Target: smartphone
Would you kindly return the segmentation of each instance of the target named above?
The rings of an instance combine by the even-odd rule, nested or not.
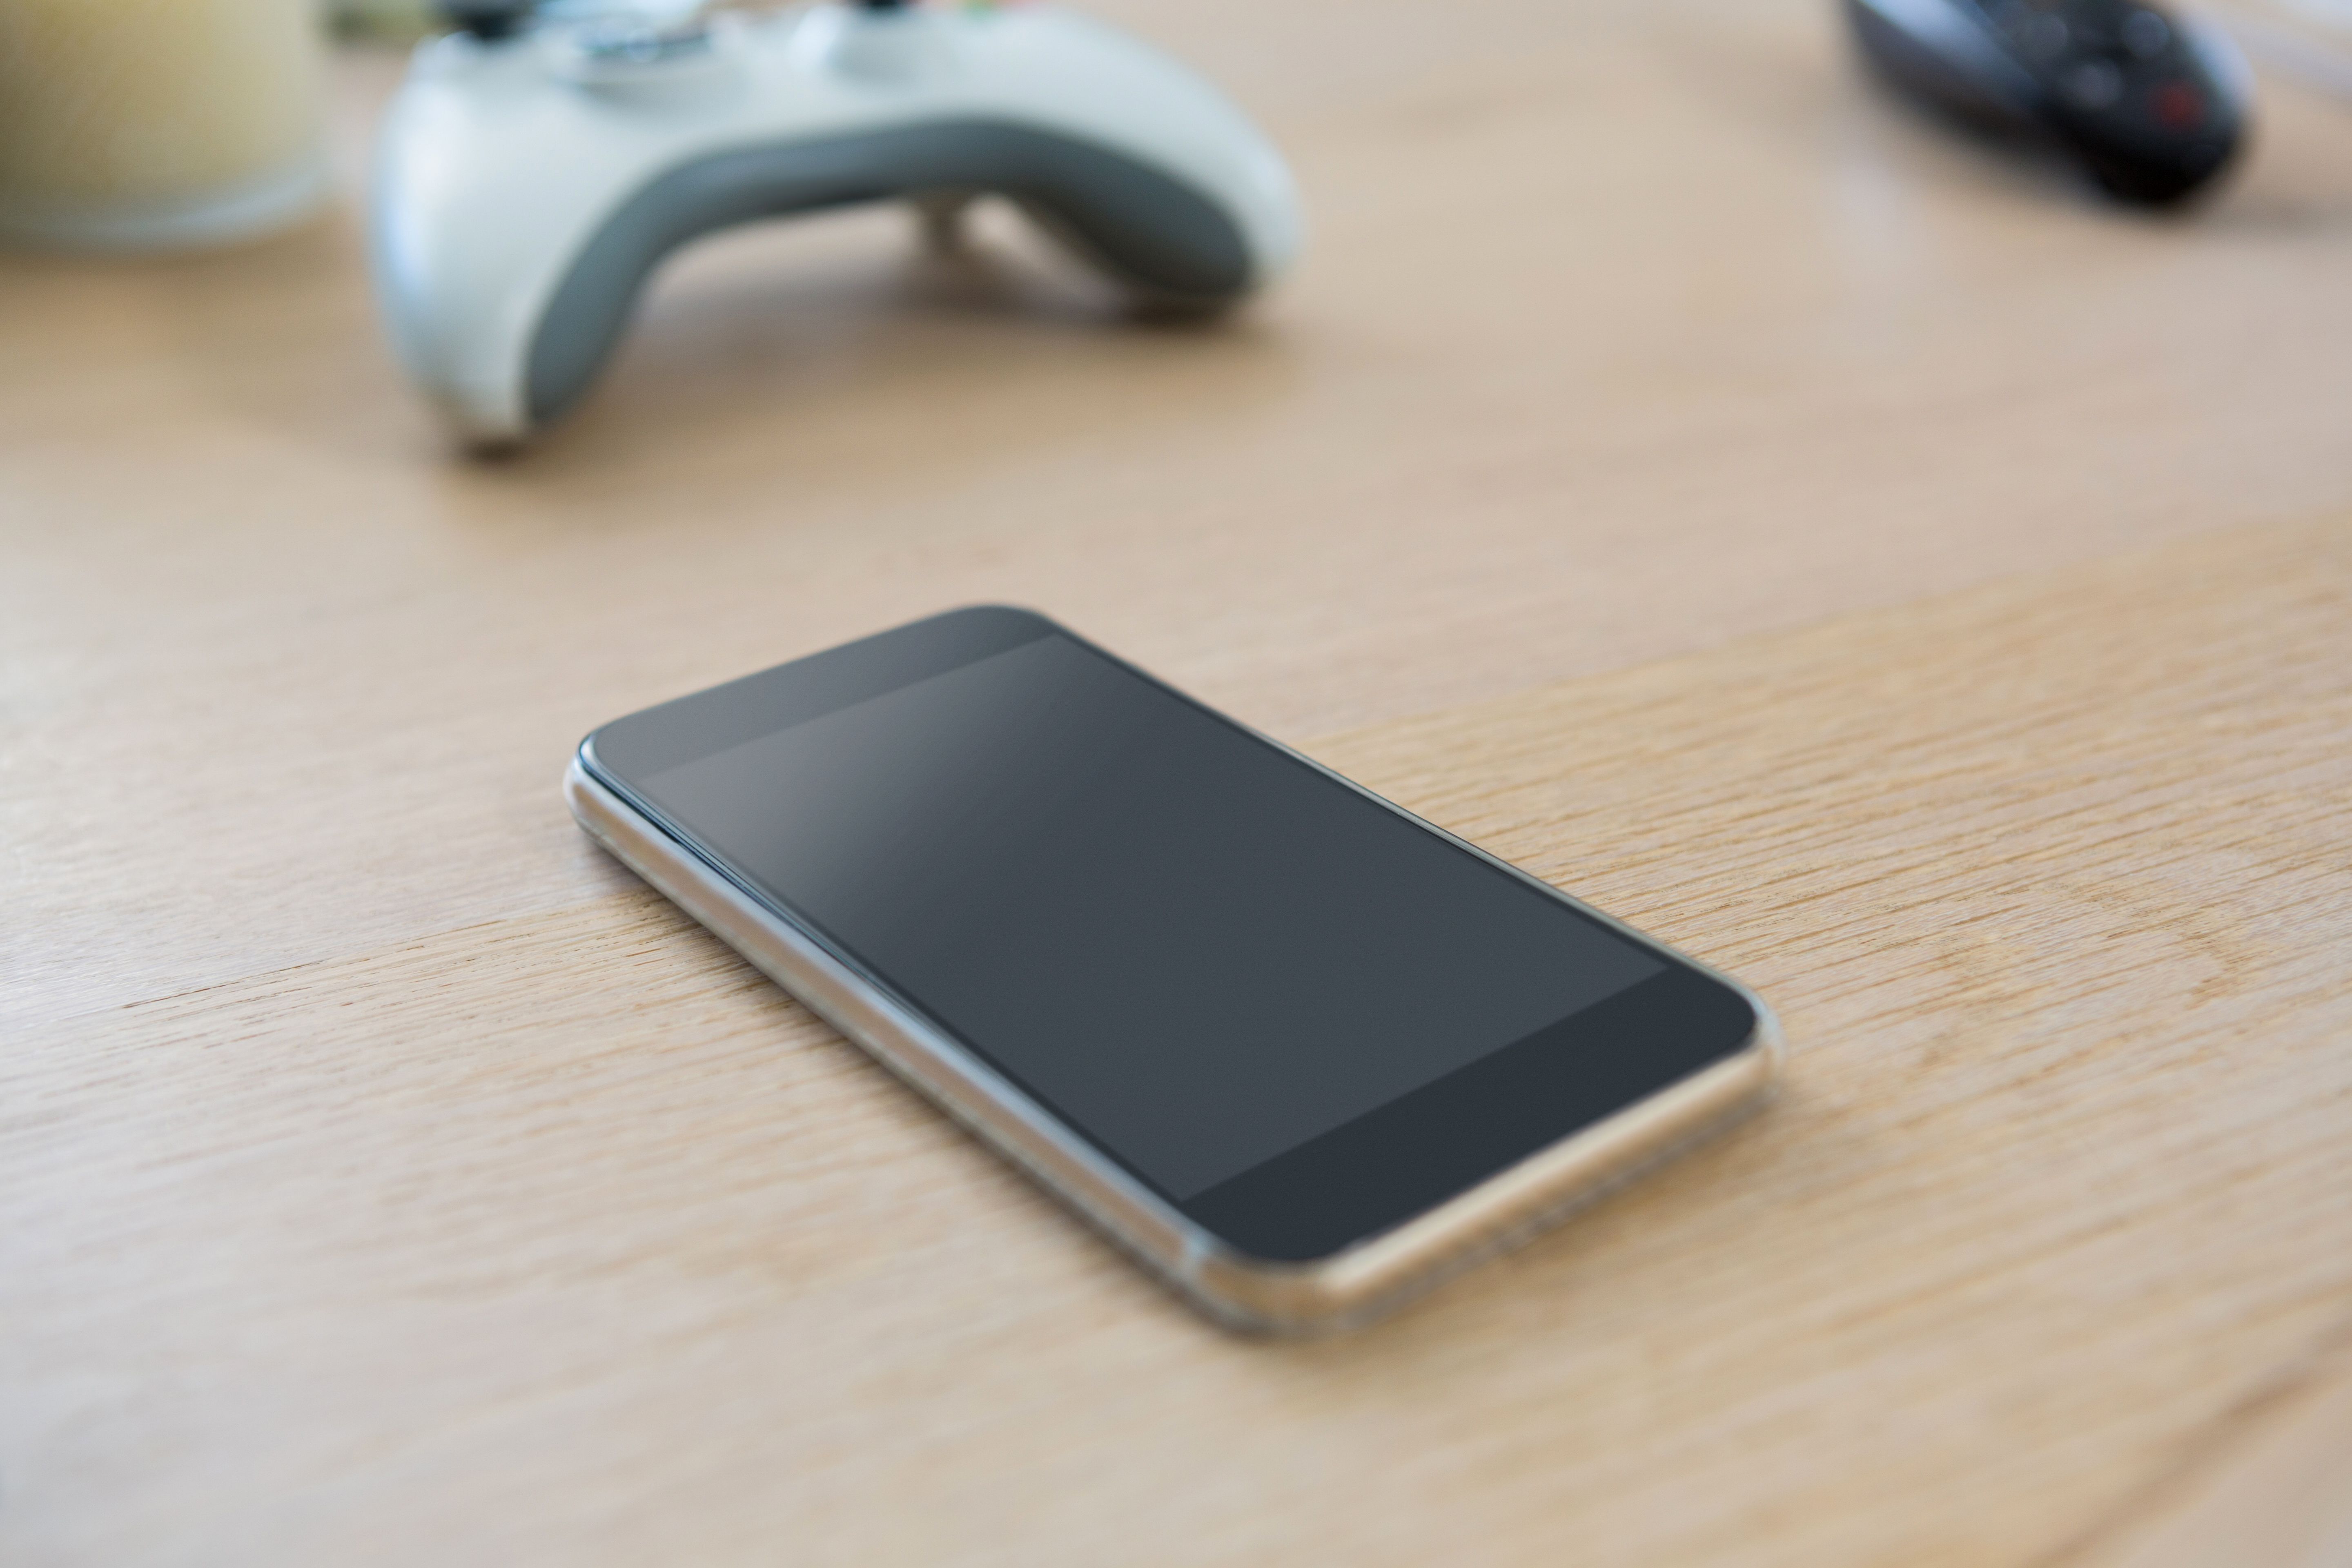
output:
[[[632,714],[588,735],[566,777],[571,808],[595,840],[833,1025],[1229,1327],[1268,1331],[1326,1329],[1369,1317],[1756,1105],[1774,1079],[1782,1049],[1771,1014],[1750,991],[1205,706],[1035,613],[992,605],[946,613]]]

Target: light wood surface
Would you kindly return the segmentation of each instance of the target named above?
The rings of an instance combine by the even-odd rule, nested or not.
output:
[[[962,266],[918,258],[898,215],[864,214],[713,241],[666,273],[610,382],[575,423],[515,463],[453,459],[384,362],[349,217],[247,251],[163,263],[0,258],[0,1562],[16,1564],[1501,1563],[2077,1565],[2342,1562],[2352,1508],[2352,115],[2267,81],[2259,152],[2222,198],[2183,221],[2124,216],[1906,118],[1858,87],[1824,6],[1126,3],[1103,8],[1216,72],[1294,153],[1315,222],[1307,264],[1259,308],[1201,334],[1139,328],[1006,225]],[[1780,1008],[1795,1049],[1788,1094],[1765,1117],[1387,1324],[1317,1344],[1247,1344],[1209,1331],[578,837],[555,786],[579,733],[628,709],[951,604],[1027,601],[1517,860],[1754,982]],[[341,62],[348,180],[397,61]]]
[[[2340,1333],[2322,1355],[2287,1368],[2273,1384],[2250,1394],[2172,1474],[2145,1489],[2147,1519],[2118,1536],[2116,1549],[2084,1559],[2121,1568],[2194,1568],[2204,1563],[2258,1563],[2272,1568],[2330,1568],[2352,1561],[2352,1361]]]

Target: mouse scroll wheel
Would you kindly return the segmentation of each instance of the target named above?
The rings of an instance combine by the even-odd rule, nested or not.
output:
[[[2122,97],[2125,84],[2122,72],[2112,62],[2103,59],[2093,59],[2077,64],[2065,72],[2061,82],[2062,92],[2067,100],[2081,109],[2090,110],[2103,110],[2115,104]]]
[[[2026,16],[2016,27],[2014,33],[2018,46],[2029,58],[2041,61],[2052,60],[2063,54],[2074,40],[2068,24],[2059,16],[2046,13],[2036,13]]]
[[[2137,9],[2126,18],[2118,31],[2125,50],[2136,58],[2147,59],[2161,54],[2172,40],[2172,28],[2163,16],[2151,9]]]
[[[2153,89],[2149,100],[2154,118],[2166,129],[2178,132],[2192,132],[2202,126],[2207,115],[2207,105],[2203,95],[2189,82],[2178,79],[2163,82]]]

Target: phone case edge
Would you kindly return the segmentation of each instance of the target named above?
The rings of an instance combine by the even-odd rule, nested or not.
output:
[[[1407,1223],[1312,1264],[1271,1263],[1244,1257],[1192,1222],[1076,1136],[1028,1096],[923,1019],[868,985],[786,920],[738,888],[588,772],[576,753],[564,777],[564,794],[574,817],[592,839],[875,1059],[995,1151],[1223,1327],[1249,1332],[1312,1333],[1354,1326],[1388,1311],[1484,1260],[1527,1240],[1760,1107],[1777,1078],[1786,1049],[1772,1011],[1744,984],[1676,952],[1673,956],[1734,987],[1754,1008],[1759,1026],[1745,1047],[1719,1062],[1542,1150]],[[1656,949],[1665,945],[1594,910],[1610,925]]]

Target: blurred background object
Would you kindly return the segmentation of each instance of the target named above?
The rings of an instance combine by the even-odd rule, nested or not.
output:
[[[2215,13],[2250,56],[2258,62],[2306,87],[2352,101],[2352,0],[2220,0]]]
[[[715,0],[321,0],[334,36],[356,41],[406,45],[433,34],[465,26],[483,17],[505,17],[505,25],[492,30],[505,31],[533,15],[562,20],[575,20],[613,14],[677,17],[703,9],[770,10],[780,8],[774,0],[754,3]]]
[[[226,243],[286,226],[312,211],[328,194],[323,142],[320,39],[314,0],[9,0],[0,10],[0,237],[66,248],[149,250]]]
[[[1896,91],[1978,129],[2058,151],[2118,199],[2154,205],[2176,202],[2202,187],[2230,163],[2242,137],[2252,92],[2251,76],[2228,37],[2198,19],[2179,17],[2140,0],[1847,0],[1844,8],[1865,58]]]
[[[522,0],[448,0],[443,9],[469,33],[422,48],[381,130],[370,204],[377,289],[399,360],[469,447],[502,450],[554,424],[586,394],[621,339],[643,286],[672,252],[723,228],[876,202],[908,202],[937,235],[977,195],[1001,195],[1028,212],[1146,314],[1209,321],[1281,274],[1299,248],[1302,225],[1293,179],[1280,153],[1213,85],[1137,39],[1071,11],[818,4],[751,25],[703,16],[700,0],[587,0],[537,7]]]
[[[326,15],[339,37],[389,42],[410,42],[446,26],[437,5],[431,0],[325,0]]]

